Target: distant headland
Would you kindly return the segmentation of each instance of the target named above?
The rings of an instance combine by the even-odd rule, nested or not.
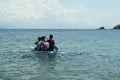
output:
[[[115,26],[114,25],[113,29],[120,29],[120,24],[119,24]]]
[[[103,26],[97,29],[103,29],[101,30],[105,29]]]
[[[113,29],[120,29],[120,24],[117,25],[112,28]],[[106,28],[102,26],[103,27],[99,27],[98,29],[103,30]]]

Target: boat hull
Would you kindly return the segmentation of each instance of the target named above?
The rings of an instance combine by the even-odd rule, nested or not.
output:
[[[55,58],[58,52],[58,49],[55,45],[54,50],[55,51],[38,51],[33,49],[33,51],[36,55],[41,56],[48,56],[48,58]]]

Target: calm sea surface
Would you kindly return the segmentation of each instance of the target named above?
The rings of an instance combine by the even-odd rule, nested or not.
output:
[[[34,30],[30,29],[32,30],[0,30],[0,80],[120,80],[120,30],[63,30],[51,30]],[[44,35],[46,35],[46,37],[49,37],[49,34],[53,34],[56,41],[56,45],[59,49],[58,56],[54,59],[49,59],[46,57],[42,57],[38,55],[35,54],[31,49],[31,45],[35,47],[34,43],[37,39],[37,37]]]

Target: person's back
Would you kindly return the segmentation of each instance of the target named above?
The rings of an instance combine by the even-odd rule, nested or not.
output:
[[[48,42],[49,42],[49,46],[48,50],[51,51],[55,50],[54,49],[55,41],[52,34],[50,34]]]
[[[41,46],[40,44],[41,50],[42,51],[47,51],[49,47],[49,43],[45,41],[45,36],[43,36],[42,39]]]

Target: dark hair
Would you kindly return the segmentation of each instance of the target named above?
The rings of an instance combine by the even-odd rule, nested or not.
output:
[[[42,42],[45,38],[45,36],[42,36],[41,38]]]
[[[38,37],[38,41],[42,40],[41,39],[41,37]]]
[[[49,37],[52,38],[53,38],[53,35],[51,33]]]

